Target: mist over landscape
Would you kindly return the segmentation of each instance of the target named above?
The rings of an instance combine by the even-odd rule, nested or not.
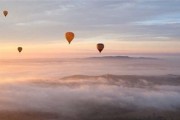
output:
[[[0,120],[180,120],[180,0],[0,0],[0,101]]]
[[[0,119],[7,120],[19,120],[23,118],[25,120],[67,120],[65,119],[74,120],[88,119],[95,120],[114,120],[118,119],[131,120],[178,120],[180,117],[180,66],[179,62],[175,62],[167,59],[147,57],[108,56],[106,57],[78,58],[79,59],[37,59],[1,60],[0,62],[2,65],[0,69],[0,92],[1,96],[0,101]]]

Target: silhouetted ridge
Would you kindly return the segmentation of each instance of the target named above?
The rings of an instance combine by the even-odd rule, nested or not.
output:
[[[180,86],[180,75],[169,75],[155,76],[151,76],[133,75],[118,75],[106,74],[104,75],[95,76],[83,75],[74,75],[61,78],[58,80],[38,80],[32,81],[32,83],[39,84],[53,85],[60,86],[58,85],[69,86],[73,86],[90,85],[112,85],[125,87],[129,87],[148,88],[154,88],[157,86]]]
[[[180,75],[170,75],[154,76],[150,76],[132,75],[118,75],[107,74],[98,76],[78,75],[75,75],[62,78],[61,80],[69,81],[73,82],[73,81],[77,83],[78,81],[79,80],[84,83],[92,83],[112,85],[116,85],[121,86],[121,85],[128,86],[132,86],[130,87],[137,86],[135,87],[142,86],[147,86],[152,87],[154,85],[168,85],[179,86],[180,84]]]
[[[144,57],[137,57],[123,56],[104,56],[102,57],[90,57],[87,59],[151,59],[155,60],[158,58]]]

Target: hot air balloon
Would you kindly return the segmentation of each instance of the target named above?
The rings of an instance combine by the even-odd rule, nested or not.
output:
[[[8,15],[8,11],[6,10],[4,10],[3,13],[5,17]]]
[[[66,32],[65,36],[67,40],[69,43],[70,44],[72,40],[73,40],[75,35],[74,34],[73,32]]]
[[[104,44],[102,43],[98,43],[97,45],[97,49],[99,50],[100,54],[104,48]]]
[[[19,53],[21,52],[23,48],[21,47],[16,48],[18,49]]]

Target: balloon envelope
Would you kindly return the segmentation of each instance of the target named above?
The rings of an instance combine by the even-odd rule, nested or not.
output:
[[[104,44],[100,43],[98,43],[97,46],[98,51],[101,53],[104,48]]]
[[[18,49],[19,53],[21,52],[23,48],[21,47],[16,48]]]
[[[72,40],[73,40],[75,36],[73,32],[66,32],[65,36],[67,40],[69,43],[70,44]]]
[[[8,11],[6,10],[4,10],[3,13],[5,17],[8,15]]]

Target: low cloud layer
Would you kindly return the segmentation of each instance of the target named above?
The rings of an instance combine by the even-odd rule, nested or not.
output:
[[[1,85],[1,89],[0,92],[1,96],[0,101],[0,110],[17,111],[37,111],[41,112],[67,116],[71,116],[73,118],[77,118],[79,114],[85,115],[87,117],[91,112],[95,111],[104,114],[111,111],[113,115],[114,114],[111,110],[121,113],[124,111],[127,114],[136,113],[139,117],[139,112],[143,110],[148,110],[147,114],[153,114],[153,112],[161,111],[164,112],[168,111],[175,112],[179,112],[180,104],[180,90],[178,81],[179,77],[177,76],[171,76],[147,77],[149,80],[144,79],[144,76],[131,76],[125,77],[118,80],[125,83],[123,85],[119,84],[109,84],[110,83],[115,83],[112,81],[118,81],[117,76],[112,76],[107,79],[106,77],[98,78],[89,79],[89,77],[77,78],[73,80],[80,84],[77,86],[73,86],[71,83],[63,85],[58,83],[60,82],[63,83],[63,81],[68,83],[68,79],[64,80],[54,81],[54,84],[46,82],[41,81],[36,83],[26,83],[6,85]],[[156,77],[156,81],[151,83],[153,87],[149,87],[149,85],[143,86],[142,82],[147,84],[151,81],[155,80]],[[175,82],[176,85],[167,85],[166,82],[169,81]],[[128,84],[141,84],[138,86],[134,85],[134,87]],[[88,81],[96,81],[92,84],[88,83]],[[103,84],[107,82],[108,80],[108,84]],[[84,84],[81,83],[85,80]],[[143,114],[147,115],[146,113]]]
[[[171,119],[175,120],[179,120],[180,106],[180,87],[179,62],[175,60],[156,59],[140,57],[122,57],[124,56],[114,57],[110,56],[100,58],[96,57],[83,59],[48,59],[26,60],[1,60],[0,85],[0,119],[7,120],[21,119],[26,120],[84,120],[112,120],[116,119],[135,120],[139,119],[148,120],[160,120],[160,118],[167,120]]]

